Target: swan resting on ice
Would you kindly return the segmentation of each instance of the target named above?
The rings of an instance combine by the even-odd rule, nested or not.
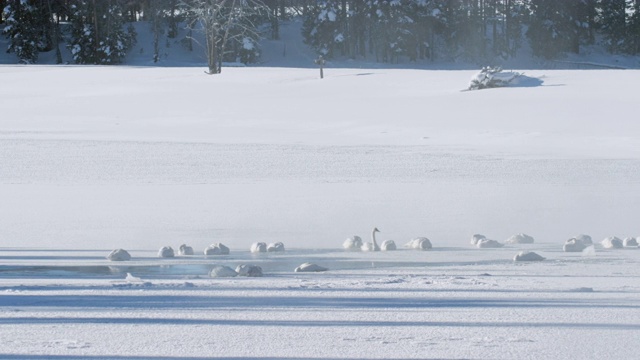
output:
[[[127,261],[131,259],[131,256],[126,250],[122,249],[114,249],[106,258],[111,261]]]
[[[165,246],[161,248],[160,248],[158,253],[158,257],[165,258],[173,258],[175,255],[173,248],[169,246]]]
[[[521,233],[512,236],[505,241],[508,244],[530,244],[534,243],[534,238],[526,234]]]
[[[192,247],[185,244],[180,245],[180,246],[178,251],[179,255],[194,255],[194,251]]]
[[[638,247],[639,245],[636,238],[630,237],[628,237],[624,239],[623,242],[624,247]]]
[[[256,277],[262,277],[263,275],[262,268],[259,266],[255,265],[241,264],[243,265],[238,265],[235,270],[235,272],[239,275],[237,276]]]
[[[418,237],[409,241],[405,246],[411,249],[420,250],[428,250],[432,249],[432,245],[429,239],[425,237]]]
[[[533,261],[540,261],[545,260],[545,258],[534,252],[530,252],[522,251],[515,255],[513,260],[514,262]]]
[[[267,244],[263,242],[257,242],[252,244],[250,249],[251,253],[258,253],[267,252]]]
[[[284,244],[281,242],[278,242],[274,243],[270,243],[267,247],[267,252],[284,252],[285,250]]]
[[[567,240],[566,240],[564,245],[563,246],[563,251],[566,252],[582,252],[588,245],[586,244],[581,240],[577,238],[572,238]]]
[[[209,246],[204,250],[204,254],[207,255],[227,255],[230,253],[230,249],[228,247],[221,243],[214,243]]]
[[[604,239],[601,243],[603,247],[603,248],[610,249],[619,249],[624,247],[623,242],[622,240],[614,236],[612,236]]]
[[[231,268],[227,266],[221,265],[215,265],[211,270],[209,274],[210,277],[215,277],[213,278],[222,277],[235,277],[239,274],[236,271]]]
[[[355,235],[354,236],[347,238],[343,243],[343,248],[349,250],[360,250],[363,244],[362,240],[359,236]]]
[[[328,268],[320,266],[316,264],[306,262],[295,268],[294,272],[321,272],[328,271]]]

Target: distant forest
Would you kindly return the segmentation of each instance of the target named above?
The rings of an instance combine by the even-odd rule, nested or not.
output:
[[[66,46],[73,56],[73,61],[80,64],[119,64],[137,39],[132,22],[147,21],[154,36],[156,52],[159,46],[158,39],[162,36],[179,39],[188,50],[193,50],[193,32],[200,32],[205,38],[210,71],[216,73],[222,61],[256,62],[260,55],[259,41],[261,37],[279,39],[280,24],[294,17],[303,17],[302,34],[307,45],[326,58],[370,59],[380,62],[397,63],[420,60],[459,60],[481,62],[515,57],[525,44],[532,50],[533,56],[548,59],[558,58],[568,53],[580,53],[581,47],[598,44],[613,54],[637,55],[640,51],[640,0],[368,0],[345,0],[323,1],[293,0],[0,0],[0,29],[8,41],[7,52],[14,52],[23,63],[36,63],[40,52],[56,51],[61,63],[60,46]]]

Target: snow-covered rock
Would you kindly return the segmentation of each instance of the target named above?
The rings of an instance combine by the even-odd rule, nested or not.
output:
[[[316,264],[310,263],[307,262],[300,265],[300,266],[296,267],[294,271],[297,272],[319,272],[328,271],[328,268],[320,266]]]
[[[267,244],[263,242],[256,242],[251,245],[250,251],[253,253],[258,253],[267,252]]]
[[[160,248],[158,252],[158,257],[165,258],[171,258],[175,256],[175,253],[172,247],[168,246],[164,246]]]
[[[563,246],[563,251],[566,252],[582,252],[588,245],[583,242],[583,241],[576,238],[573,238],[566,240]]]
[[[390,251],[397,250],[397,247],[394,241],[392,240],[384,240],[380,246],[381,251]]]
[[[601,245],[602,243],[603,248],[610,249],[619,249],[624,247],[623,242],[622,240],[614,236],[610,237],[608,237],[603,240],[602,239]]]
[[[227,266],[221,265],[215,265],[211,270],[209,274],[210,277],[235,277],[239,274],[236,271],[231,268]]]
[[[270,243],[267,247],[267,252],[284,252],[285,250],[284,244],[281,242],[278,242],[274,243]]]
[[[508,244],[531,244],[534,242],[534,238],[526,234],[521,233],[512,236],[508,238],[505,242]]]
[[[425,237],[418,237],[410,240],[405,246],[411,249],[420,250],[428,250],[432,249],[432,245],[429,239]]]
[[[504,246],[503,244],[495,240],[489,239],[484,238],[479,240],[476,245],[479,248],[499,248]]]
[[[638,247],[638,243],[636,238],[630,237],[628,237],[623,240],[623,246],[626,247]]]
[[[238,274],[238,276],[255,277],[262,277],[263,275],[262,268],[259,266],[246,264],[242,264],[237,266],[235,270]]]
[[[192,247],[185,244],[181,244],[179,248],[179,255],[194,255],[194,251]]]
[[[534,252],[530,252],[522,251],[517,254],[514,257],[513,261],[517,262],[528,261],[540,261],[545,260],[545,258],[538,254]]]
[[[131,256],[126,250],[122,249],[114,249],[106,258],[111,261],[127,261],[131,259]]]
[[[228,247],[221,243],[214,243],[209,246],[204,250],[204,254],[207,255],[227,255],[231,252],[230,251]]]
[[[347,249],[348,250],[360,250],[363,244],[362,238],[354,234],[354,236],[347,238],[343,243],[343,248]]]
[[[575,237],[578,240],[582,241],[583,244],[587,245],[591,245],[593,244],[592,237],[588,235],[582,234],[580,234]]]
[[[480,240],[486,239],[486,236],[485,236],[481,234],[474,234],[471,239],[471,242],[469,242],[473,245],[477,245]]]

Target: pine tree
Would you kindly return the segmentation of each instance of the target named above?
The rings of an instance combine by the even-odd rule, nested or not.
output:
[[[24,0],[9,0],[3,10],[3,16],[6,20],[4,29],[2,32],[10,41],[6,52],[13,52],[24,63],[35,63],[38,58],[39,50],[46,48],[46,39],[43,35],[49,23],[47,19],[43,19],[43,14],[42,10],[33,4],[32,1]]]
[[[135,43],[135,32],[132,27],[124,30],[123,11],[120,1],[112,0],[78,0],[72,6],[71,14],[72,22],[72,37],[70,47],[75,62],[81,64],[117,64],[121,62],[127,51]]]

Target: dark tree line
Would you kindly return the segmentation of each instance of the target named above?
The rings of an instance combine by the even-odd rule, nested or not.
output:
[[[153,36],[153,55],[155,62],[160,58],[161,38],[179,39],[188,49],[193,50],[194,32],[198,31],[203,35],[211,73],[219,73],[221,61],[256,62],[259,56],[258,38],[260,34],[277,40],[280,35],[280,22],[294,16],[303,16],[303,35],[306,43],[325,58],[337,57],[364,58],[391,63],[424,59],[460,60],[481,62],[515,57],[526,41],[536,57],[555,58],[565,53],[578,53],[584,45],[602,43],[611,53],[640,54],[640,0],[330,0],[324,1],[296,0],[0,0],[0,28],[9,41],[8,50],[27,63],[37,62],[39,52],[55,50],[61,63],[60,48],[63,36],[76,64],[116,64],[121,62],[136,40],[136,34],[131,24],[140,21],[148,22]]]
[[[447,60],[461,59],[475,61],[483,61],[498,58],[514,57],[525,41],[529,43],[534,55],[545,58],[555,58],[564,53],[579,53],[582,46],[594,44],[599,38],[611,53],[639,54],[640,36],[640,0],[396,0],[387,1],[369,0],[329,0],[310,5],[305,10],[303,33],[306,42],[325,57],[341,56],[374,58],[378,61],[393,62],[408,60],[441,58]]]

